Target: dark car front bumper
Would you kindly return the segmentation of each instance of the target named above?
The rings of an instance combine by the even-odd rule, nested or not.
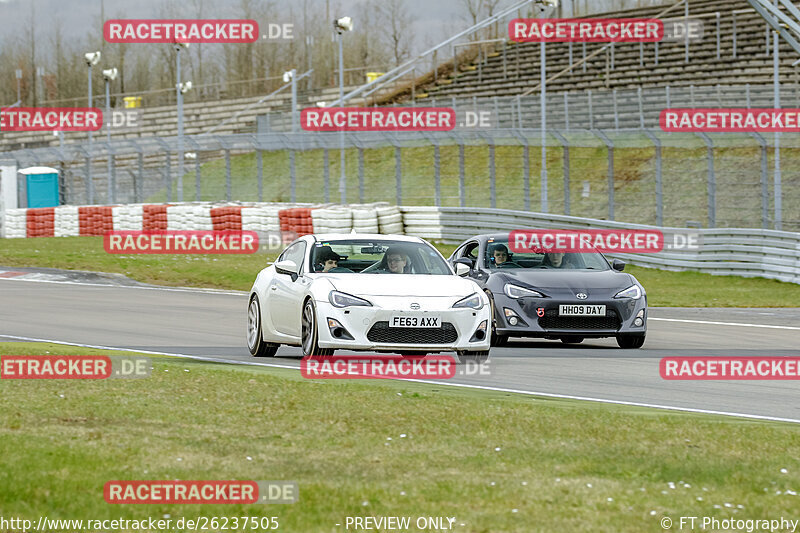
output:
[[[514,299],[504,294],[494,294],[496,313],[496,334],[503,336],[536,337],[557,337],[572,336],[590,338],[610,337],[620,335],[645,336],[647,325],[646,296],[636,299],[597,298],[578,301],[574,296],[561,298],[536,298],[530,297]],[[561,304],[574,305],[606,305],[606,316],[559,316],[559,308]],[[510,324],[506,309],[512,311],[517,317],[518,321],[516,325]],[[634,322],[637,316],[642,316],[642,326],[635,326]]]

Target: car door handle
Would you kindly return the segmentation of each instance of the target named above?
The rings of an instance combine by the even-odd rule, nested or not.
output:
[[[273,291],[276,291],[277,290],[277,286],[275,285],[273,285],[269,288]]]

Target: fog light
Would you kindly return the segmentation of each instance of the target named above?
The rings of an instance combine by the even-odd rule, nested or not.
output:
[[[470,340],[470,342],[475,342],[484,340],[486,337],[487,321],[483,320],[479,325],[477,329]]]
[[[503,308],[504,313],[507,323],[512,326],[521,325],[525,325],[524,321],[517,314],[514,310],[507,308]]]
[[[327,322],[330,332],[333,337],[337,339],[354,340],[353,336],[336,320],[328,317]]]
[[[633,323],[633,325],[637,327],[641,327],[643,324],[643,319],[636,317]]]

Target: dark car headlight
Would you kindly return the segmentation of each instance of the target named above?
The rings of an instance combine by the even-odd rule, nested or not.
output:
[[[642,297],[643,293],[641,289],[638,285],[633,285],[617,293],[613,298],[630,298],[636,300]]]
[[[329,300],[332,305],[339,308],[354,306],[373,306],[370,302],[366,300],[349,294],[334,290],[329,293]]]
[[[504,293],[511,298],[516,299],[527,297],[531,297],[542,298],[545,296],[540,293],[534,290],[520,286],[509,283],[504,285]]]
[[[482,308],[484,304],[480,294],[479,295],[477,292],[459,300],[452,305],[452,308],[469,308],[478,310]]]

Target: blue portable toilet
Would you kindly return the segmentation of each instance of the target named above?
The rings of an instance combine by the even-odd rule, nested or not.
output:
[[[20,190],[20,207],[36,208],[47,207],[55,207],[60,205],[58,170],[50,167],[30,167],[17,171],[25,177],[19,182]]]

